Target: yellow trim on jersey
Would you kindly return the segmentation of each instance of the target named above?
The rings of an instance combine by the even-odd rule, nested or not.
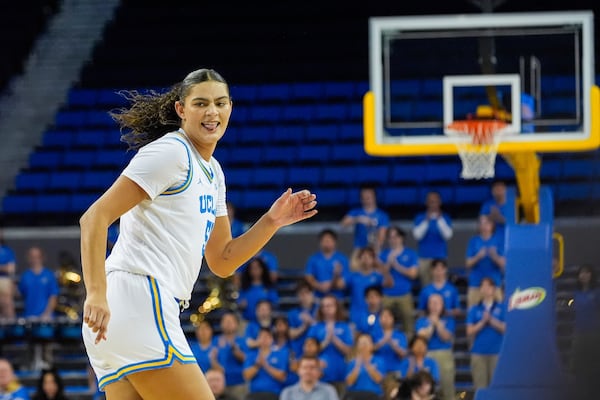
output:
[[[163,358],[154,360],[146,361],[125,366],[116,371],[101,378],[98,383],[100,389],[107,385],[120,379],[128,374],[153,369],[167,367],[171,365],[176,358],[183,363],[196,363],[197,361],[194,355],[184,355],[173,346],[167,332],[164,321],[160,296],[160,292],[156,280],[152,277],[148,277],[153,306],[155,323],[158,329],[160,335],[165,345],[166,354]]]

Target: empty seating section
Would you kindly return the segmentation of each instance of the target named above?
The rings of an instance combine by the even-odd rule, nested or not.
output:
[[[439,190],[445,205],[459,217],[461,210],[471,209],[489,196],[489,181],[465,181],[460,178],[461,165],[458,156],[400,157],[372,157],[364,152],[362,120],[362,97],[368,89],[368,82],[297,82],[265,85],[244,84],[231,86],[234,109],[230,125],[215,154],[225,171],[229,199],[235,202],[240,212],[264,209],[288,185],[295,189],[307,187],[318,193],[320,206],[334,218],[354,200],[352,195],[362,183],[381,186],[380,203],[398,215],[408,217],[421,206],[428,190]],[[14,189],[4,199],[4,213],[43,212],[80,213],[111,184],[134,153],[120,140],[121,132],[107,111],[127,105],[127,100],[114,88],[93,89],[75,88],[69,92],[67,105],[56,114],[54,124],[44,133],[42,143],[31,153],[28,166],[16,177]],[[557,202],[574,202],[600,198],[600,162],[598,152],[584,153],[543,155],[540,175],[542,182],[553,186]],[[391,117],[400,120],[440,120],[442,86],[436,79],[395,81],[391,86]],[[556,98],[543,106],[546,112],[561,115],[573,111],[560,102],[572,91],[573,83],[569,77],[544,78],[545,93],[557,92]],[[495,177],[514,182],[514,171],[502,156],[497,157]],[[480,93],[464,89],[459,95],[467,101],[459,112],[472,112],[479,102]]]

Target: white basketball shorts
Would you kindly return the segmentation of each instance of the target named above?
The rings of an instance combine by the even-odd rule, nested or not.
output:
[[[94,345],[96,334],[87,325],[83,324],[82,330],[85,347],[92,367],[98,380],[98,385],[101,390],[107,385],[133,373],[153,369],[168,367],[176,360],[182,363],[196,363],[196,359],[190,349],[179,319],[179,304],[173,296],[160,286],[154,278],[122,271],[112,271],[107,276],[107,299],[111,314],[105,339]]]

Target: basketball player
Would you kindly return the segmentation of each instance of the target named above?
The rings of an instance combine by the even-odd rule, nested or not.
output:
[[[115,182],[81,217],[81,254],[86,293],[82,329],[86,350],[99,382],[100,389],[105,391],[108,399],[215,399],[188,345],[179,320],[180,307],[185,308],[198,276],[203,257],[216,276],[227,277],[252,256],[282,227],[316,215],[316,196],[306,190],[295,192],[287,189],[247,232],[236,238],[232,238],[226,207],[224,175],[220,165],[212,156],[218,142],[225,132],[233,108],[227,82],[215,70],[199,69],[187,75],[183,81],[164,94],[129,92],[124,94],[132,103],[130,107],[111,114],[126,132],[122,139],[138,152]],[[110,256],[105,260],[108,227],[120,217],[120,234]]]

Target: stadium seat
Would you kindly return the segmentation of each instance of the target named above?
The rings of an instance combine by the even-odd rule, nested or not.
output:
[[[579,159],[571,159],[569,160],[564,160],[562,164],[562,176],[565,181],[578,180],[590,180],[594,175],[595,171],[593,166],[596,162],[595,160]]]
[[[340,123],[323,123],[325,124],[309,125],[306,129],[306,141],[309,143],[330,143],[338,141],[338,139],[340,128]]]
[[[251,177],[252,179],[253,169],[245,168],[228,168],[224,170],[225,177],[225,181],[228,189],[230,188],[242,188],[244,189],[250,185]]]
[[[47,188],[49,181],[49,173],[45,172],[38,172],[22,171],[15,177],[15,188],[17,192],[29,192],[33,191],[36,192],[43,191]]]
[[[58,213],[67,212],[70,207],[70,196],[66,194],[42,194],[35,197],[35,202],[34,207],[36,212],[43,213]]]
[[[347,207],[347,203],[349,198],[348,193],[348,189],[342,187],[338,188],[319,187],[313,190],[317,197],[317,201],[318,203],[317,208],[340,208]]]
[[[415,79],[405,79],[401,80],[394,80],[390,82],[390,97],[395,100],[418,97],[420,92],[420,84],[419,80]]]
[[[103,111],[95,110],[91,110],[86,113],[85,120],[85,125],[91,127],[107,128],[112,127],[116,127],[117,125],[116,123],[107,111],[101,110]]]
[[[315,114],[315,119],[318,123],[333,122],[343,122],[349,118],[349,106],[345,103],[335,103],[331,104],[327,103],[318,103],[315,107],[314,116]]]
[[[262,158],[263,148],[259,146],[237,146],[230,149],[230,158],[229,166],[244,165],[254,165],[259,163]]]
[[[119,94],[117,89],[98,89],[97,94],[97,105],[102,108],[107,110],[115,108],[124,107],[128,105],[129,101],[123,96]]]
[[[279,121],[281,114],[281,106],[277,105],[254,105],[251,109],[250,114],[248,119],[249,123],[258,124],[277,123]]]
[[[264,148],[263,156],[262,161],[267,164],[290,164],[294,162],[297,158],[298,146],[288,145],[273,145]]]
[[[82,175],[81,172],[73,171],[52,171],[49,175],[48,190],[61,190],[76,191],[79,187],[81,180]]]
[[[371,157],[365,153],[364,146],[362,143],[339,143],[332,146],[332,159],[331,159],[334,163],[338,162],[345,163],[353,163],[365,162],[370,161]]]
[[[281,102],[286,101],[290,96],[290,85],[283,83],[277,83],[275,84],[265,84],[258,86],[257,93],[257,99],[261,102]]]
[[[93,170],[89,171],[84,171],[82,174],[80,184],[80,188],[84,190],[100,190],[104,191],[115,181],[119,174],[119,171],[115,170]]]
[[[91,167],[94,163],[94,157],[96,152],[93,150],[73,150],[64,153],[62,158],[61,165],[64,167],[80,169],[87,169]]]
[[[289,186],[287,175],[287,171],[285,168],[277,167],[261,167],[253,170],[251,174],[251,184],[255,187],[269,187],[280,188]]]
[[[409,205],[415,205],[423,203],[419,197],[418,199],[418,192],[417,188],[413,187],[404,187],[391,186],[382,188],[382,194],[380,197],[381,205],[385,207],[389,207]]]
[[[86,122],[86,112],[82,111],[62,110],[57,113],[55,117],[55,124],[57,128],[72,128],[77,129],[85,126]]]
[[[229,139],[233,139],[237,143],[243,145],[261,145],[259,146],[268,145],[273,134],[274,128],[272,125],[266,125],[249,125],[235,129],[235,131],[229,132],[225,135]]]
[[[282,122],[289,123],[303,123],[312,121],[314,117],[313,113],[314,111],[312,105],[302,104],[289,104],[283,108],[283,113],[281,118]]]
[[[290,186],[294,188],[307,187],[317,187],[320,183],[321,168],[316,166],[311,167],[303,166],[290,166],[288,172],[288,181]]]
[[[70,130],[48,130],[43,133],[42,144],[43,148],[68,148],[74,143],[76,135],[74,131]]]
[[[328,162],[331,155],[331,146],[326,144],[306,144],[298,148],[298,160],[301,165],[312,164],[324,164]]]
[[[393,121],[411,121],[413,112],[412,109],[412,102],[408,101],[397,100],[391,103],[390,108],[390,114]]]
[[[483,184],[463,185],[457,186],[455,192],[455,200],[456,204],[462,205],[469,204],[473,204],[478,205],[489,198],[490,192],[490,188],[487,182]],[[444,198],[441,200],[445,202]]]
[[[30,154],[29,159],[29,167],[33,169],[47,169],[52,170],[58,168],[61,162],[62,151],[35,151]]]
[[[35,200],[37,197],[37,195],[29,194],[7,194],[3,199],[3,212],[7,214],[25,214],[30,213],[35,211]]]
[[[97,97],[97,91],[94,89],[90,89],[74,88],[69,90],[68,97],[68,103],[69,107],[80,108],[91,108],[96,105]]]
[[[322,174],[322,185],[327,187],[330,186],[346,186],[354,183],[356,178],[355,175],[356,169],[352,166],[345,166],[327,165],[323,167]]]
[[[352,142],[357,143],[364,143],[364,136],[363,127],[360,122],[347,122],[340,124],[339,133],[339,140],[344,143]]]
[[[92,147],[97,148],[105,146],[109,131],[104,130],[92,129],[84,129],[75,132],[73,144],[79,147]]]
[[[100,193],[96,194],[76,193],[70,196],[70,200],[68,208],[68,211],[73,212],[79,213],[83,213],[92,204],[100,197]]]
[[[232,100],[233,100],[236,107],[234,112],[237,112],[238,103],[254,103],[257,97],[257,85],[247,84],[245,85],[234,85],[230,88]]]
[[[318,82],[295,82],[290,85],[290,100],[293,102],[309,102],[320,101],[324,94],[324,88],[322,83]]]
[[[120,149],[118,150],[100,150],[96,151],[93,160],[93,165],[97,167],[103,167],[108,168],[121,169],[125,167],[130,159],[133,155],[133,153],[124,151]]]
[[[301,146],[305,139],[305,126],[300,125],[289,124],[291,125],[283,125],[277,126],[272,129],[272,133],[270,139],[270,143],[273,145],[291,144],[292,145]]]
[[[572,201],[591,200],[593,196],[593,192],[591,184],[586,183],[562,183],[558,185],[555,196],[559,202],[566,201]]]
[[[426,174],[426,164],[422,163],[417,164],[405,162],[401,159],[399,161],[394,163],[392,167],[390,179],[390,183],[402,183],[419,184],[424,182]]]
[[[389,181],[390,173],[390,169],[389,165],[385,164],[380,165],[376,164],[374,165],[364,164],[356,167],[354,171],[354,178],[356,183],[360,185],[366,184],[381,185],[386,185]]]
[[[360,99],[365,93],[357,93],[357,85],[353,82],[325,82],[324,87],[324,98],[328,100],[345,100]]]
[[[445,183],[449,184],[458,182],[462,166],[458,157],[455,162],[444,161],[428,162],[425,167],[425,181],[431,183]]]
[[[243,192],[241,202],[238,204],[243,204],[245,208],[252,209],[268,209],[275,200],[280,197],[285,189],[249,189]]]

